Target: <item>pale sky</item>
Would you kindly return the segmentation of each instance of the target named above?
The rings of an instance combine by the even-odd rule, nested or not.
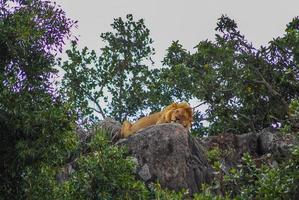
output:
[[[65,11],[68,17],[78,21],[78,29],[74,31],[76,35],[79,35],[79,43],[80,47],[88,46],[91,49],[98,50],[104,45],[100,39],[100,33],[111,31],[110,23],[113,23],[113,18],[124,17],[128,14],[133,14],[136,19],[145,18],[145,25],[151,30],[151,36],[154,41],[153,46],[156,50],[156,56],[154,59],[156,63],[156,67],[160,67],[160,62],[164,56],[168,48],[173,40],[179,40],[186,50],[192,51],[193,47],[203,40],[208,39],[213,40],[214,38],[217,19],[223,14],[227,14],[228,16],[236,21],[240,30],[246,37],[250,41],[257,47],[261,45],[266,45],[268,41],[275,37],[282,35],[285,29],[285,25],[294,17],[299,15],[299,0],[204,0],[120,0],[52,0],[60,4]]]

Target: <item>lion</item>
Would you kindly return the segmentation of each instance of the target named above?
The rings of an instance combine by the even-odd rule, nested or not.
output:
[[[181,103],[173,103],[162,110],[162,111],[154,113],[140,119],[134,123],[133,124],[128,121],[124,121],[124,122],[121,129],[121,138],[125,138],[135,133],[139,130],[147,127],[152,125],[166,123],[178,123],[182,125],[187,129],[191,128],[191,122],[193,121],[192,114],[192,109],[188,103],[183,102]]]

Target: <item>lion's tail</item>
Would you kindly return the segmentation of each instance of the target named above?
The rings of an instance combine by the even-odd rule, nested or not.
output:
[[[128,121],[124,121],[121,129],[121,137],[124,138],[129,137],[127,136],[131,135],[131,130],[132,124]]]

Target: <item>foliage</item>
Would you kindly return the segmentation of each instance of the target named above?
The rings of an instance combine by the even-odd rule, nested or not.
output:
[[[188,59],[190,54],[179,44],[179,41],[174,41],[170,47],[166,50],[167,52],[162,64],[169,67],[161,68],[159,73],[156,78],[159,82],[155,84],[157,88],[154,89],[160,93],[159,98],[165,101],[164,98],[169,98],[165,100],[169,103],[175,99],[181,101],[187,101],[191,99],[192,95],[186,87],[186,82],[195,82],[191,80],[196,77],[194,77],[189,69],[185,66],[183,62]]]
[[[163,189],[159,183],[155,183],[157,184],[150,185],[150,187],[152,194],[152,198],[158,200],[169,200],[171,199],[176,200],[180,200],[187,199],[189,194],[188,195],[188,191],[184,190],[178,192],[172,191],[174,190]]]
[[[18,1],[0,1],[0,116],[0,155],[1,159],[0,168],[0,188],[1,198],[6,199],[23,199],[24,190],[22,176],[26,167],[33,166],[38,166],[40,162],[53,162],[53,164],[58,164],[64,161],[67,157],[69,152],[73,147],[73,141],[68,132],[72,127],[72,120],[66,111],[66,107],[59,102],[58,98],[55,97],[51,85],[51,79],[56,71],[53,67],[55,63],[55,53],[61,50],[61,46],[65,39],[70,36],[70,29],[76,23],[65,17],[64,12],[58,7],[50,2],[33,0],[29,1]],[[56,153],[59,149],[60,153]]]
[[[89,106],[89,101],[91,101],[97,106],[94,110],[102,115],[102,117],[105,117],[104,109],[102,107],[99,103],[99,98],[103,96],[103,88],[95,91],[95,88],[105,85],[100,78],[101,78],[98,74],[94,68],[88,67],[89,64],[96,62],[96,53],[93,51],[89,52],[88,47],[84,48],[81,52],[77,50],[77,41],[72,41],[71,49],[67,50],[66,52],[70,60],[63,62],[62,69],[66,71],[62,80],[62,87],[60,90],[64,100],[70,105],[70,111],[76,116],[77,120],[81,120],[81,124],[85,117],[91,115],[92,122],[93,120],[94,122],[97,118],[91,114],[93,113],[93,108]],[[98,64],[95,65],[98,71],[101,71]]]
[[[207,156],[209,163],[213,163],[212,164],[215,162],[219,161],[221,157],[221,152],[219,148],[220,147],[215,147],[211,149],[212,150],[207,151]]]
[[[299,118],[299,98],[292,100],[289,106],[289,109],[288,114],[289,118],[283,122],[279,130],[283,133],[286,134],[293,132],[298,132],[299,128],[298,122]]]
[[[192,54],[185,49],[178,41],[174,41],[167,50],[167,54],[163,60],[163,68],[149,70],[143,61],[148,60],[154,51],[151,47],[152,41],[149,37],[149,31],[141,20],[134,22],[132,15],[127,15],[127,21],[117,18],[112,25],[116,33],[108,32],[101,35],[102,39],[107,43],[98,58],[94,51],[89,52],[86,47],[80,53],[74,43],[72,49],[67,51],[70,61],[65,62],[62,66],[66,73],[62,83],[62,89],[65,93],[68,100],[74,104],[75,113],[82,112],[80,116],[88,116],[94,111],[98,112],[103,117],[109,115],[120,121],[133,117],[137,118],[149,109],[151,111],[156,111],[174,101],[188,101],[195,99],[209,106],[205,113],[198,111],[194,112],[194,132],[201,134],[215,134],[221,132],[241,133],[260,130],[273,124],[278,124],[288,118],[288,105],[292,99],[297,98],[299,93],[298,76],[298,21],[296,17],[287,27],[285,36],[270,41],[268,46],[263,46],[257,49],[238,31],[236,22],[224,15],[218,21],[216,29],[217,33],[215,41],[202,41],[196,47],[196,52]],[[202,121],[209,121],[209,129],[203,127]],[[108,109],[103,109],[103,102],[108,103]],[[91,103],[97,107],[92,109]]]
[[[228,200],[232,198],[227,197],[229,196],[224,197],[221,195],[215,195],[215,194],[211,192],[210,187],[204,184],[202,186],[202,192],[194,194],[194,198],[192,199],[197,200]]]
[[[56,71],[53,67],[54,61],[54,53],[59,50],[61,51],[61,46],[64,41],[64,39],[70,35],[70,29],[74,24],[74,22],[64,16],[64,12],[56,6],[48,2],[31,0],[33,1],[1,1],[0,22],[0,45],[1,59],[0,63],[2,67],[0,80],[1,82],[0,88],[3,90],[7,90],[17,92],[49,89],[50,79]],[[15,2],[16,6],[11,6],[12,2]]]
[[[204,187],[208,187],[204,185],[202,192],[194,194],[193,196],[190,195],[187,190],[178,191],[178,192],[172,190],[166,189],[161,188],[160,184],[156,183],[158,184],[153,185],[152,189],[152,193],[153,199],[160,200],[184,200],[188,199],[199,200],[228,200],[229,198],[222,197],[221,195],[216,195],[212,193],[211,193],[209,189],[205,189]]]
[[[56,174],[62,171],[62,168],[52,167],[48,165],[43,165],[39,168],[29,168],[26,172],[25,176],[26,184],[26,197],[30,199],[40,199],[41,195],[45,199],[107,199],[148,199],[149,193],[145,186],[142,182],[135,180],[133,172],[135,165],[131,159],[125,156],[126,152],[124,148],[120,148],[109,144],[106,134],[101,130],[97,130],[95,134],[87,145],[89,151],[85,153],[81,153],[76,159],[69,164],[75,167],[75,171],[71,171],[66,180],[63,180],[60,184],[56,178]]]
[[[254,161],[249,154],[245,154],[243,158],[242,157],[243,163],[237,168],[231,168],[228,174],[222,177],[216,176],[215,182],[211,185],[205,187],[205,193],[210,193],[212,194],[220,190],[222,196],[226,196],[232,199],[294,199],[298,188],[299,177],[298,168],[298,146],[293,149],[292,154],[293,155],[287,162],[283,163],[276,167],[270,166],[266,164],[262,165],[261,167],[257,167]],[[217,168],[213,168],[217,171],[217,175],[221,173],[221,167]]]
[[[144,110],[146,103],[145,103],[147,95],[146,88],[149,83],[150,72],[146,64],[151,61],[151,55],[155,52],[151,45],[153,41],[149,36],[149,31],[144,24],[143,18],[135,22],[132,15],[126,15],[126,22],[121,18],[116,18],[111,25],[115,32],[108,32],[101,34],[102,41],[106,42],[106,46],[102,48],[100,56],[97,56],[94,51],[89,52],[85,47],[81,52],[77,50],[76,42],[72,44],[72,49],[68,50],[69,61],[64,62],[61,66],[65,73],[62,83],[61,91],[66,95],[66,99],[73,105],[75,112],[78,111],[82,112],[78,119],[88,117],[94,110],[102,117],[109,115],[120,121],[124,120],[128,117],[136,117],[136,113]],[[103,109],[103,105],[100,102],[107,104],[107,109]],[[95,108],[89,104],[94,104]]]
[[[175,87],[179,84],[179,88],[189,97],[196,98],[203,101],[209,106],[202,120],[208,120],[210,126],[207,133],[214,134],[221,132],[243,133],[250,131],[256,131],[282,121],[288,117],[288,105],[292,99],[297,98],[299,93],[298,76],[298,55],[299,21],[298,17],[293,19],[287,27],[285,36],[270,41],[268,46],[257,49],[249,42],[245,38],[238,30],[236,22],[226,16],[222,16],[217,23],[216,31],[218,31],[215,42],[209,41],[202,41],[196,47],[196,52],[192,54],[185,51],[181,45],[175,41],[169,49],[164,62],[172,73],[166,73],[167,77],[163,78]]]
[[[290,117],[294,119],[298,119],[299,117],[299,99],[293,99],[290,104],[289,107],[289,113]]]

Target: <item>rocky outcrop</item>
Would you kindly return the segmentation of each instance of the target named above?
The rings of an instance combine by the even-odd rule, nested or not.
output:
[[[256,133],[250,133],[238,135],[230,134],[222,134],[205,138],[197,138],[208,151],[216,147],[221,151],[221,161],[224,171],[225,171],[232,167],[236,167],[241,161],[242,156],[246,153],[249,153],[253,158],[258,166],[264,163],[275,165],[279,162],[283,161],[289,157],[290,148],[294,145],[299,143],[298,142],[293,134],[281,134],[274,129],[268,128]]]
[[[118,139],[121,127],[120,123],[110,118],[106,118],[89,131],[85,131],[79,128],[78,128],[77,132],[79,136],[81,144],[81,148],[85,153],[89,151],[86,144],[88,143],[97,130],[104,129],[113,144],[117,139],[116,145],[127,147],[137,166],[135,170],[136,176],[147,183],[158,182],[164,187],[178,191],[184,188],[189,190],[190,193],[198,192],[202,183],[210,182],[212,178],[212,169],[207,160],[200,142],[193,138],[184,127],[179,124],[162,124],[149,127],[144,129],[129,137],[129,138],[117,140]],[[75,167],[75,161],[65,166],[57,176],[57,179],[61,182],[67,179],[70,172],[74,171]]]
[[[162,186],[175,190],[180,190],[183,188],[188,188],[191,193],[198,192],[201,184],[210,181],[212,176],[212,168],[210,167],[200,144],[189,135],[187,130],[182,126],[178,124],[160,124],[162,125],[157,125],[146,128],[131,136],[127,139],[120,140],[117,144],[127,146],[131,155],[138,160],[137,175],[147,183],[159,181]]]
[[[295,137],[289,134],[283,135],[276,133],[275,130],[267,129],[257,133],[249,133],[240,135],[228,134],[223,134],[202,138],[196,138],[191,136],[185,128],[178,124],[161,124],[145,128],[125,139],[117,140],[121,129],[121,124],[108,117],[88,132],[78,131],[79,135],[85,133],[80,138],[83,143],[89,140],[97,129],[105,129],[112,142],[118,145],[127,147],[137,166],[135,172],[140,179],[147,183],[158,182],[164,187],[175,190],[188,189],[190,193],[198,192],[201,184],[210,182],[213,176],[213,170],[206,157],[208,151],[216,147],[221,151],[221,156],[220,161],[222,165],[222,170],[226,173],[231,167],[235,167],[239,164],[244,153],[248,153],[253,157],[257,164],[266,162],[272,166],[289,157],[289,149],[298,142]],[[65,171],[70,171],[68,167]]]

